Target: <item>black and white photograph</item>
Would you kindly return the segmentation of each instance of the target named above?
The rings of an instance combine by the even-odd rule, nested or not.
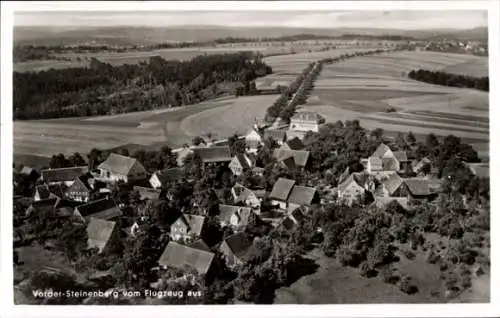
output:
[[[494,49],[498,61],[498,39],[492,42],[492,1],[441,1],[441,5],[399,6],[368,1],[361,10],[353,1],[338,7],[328,2],[318,10],[304,2],[271,1],[230,8],[229,4],[184,2],[187,7],[136,2],[118,3],[95,1],[72,6],[70,2],[46,3],[24,8],[19,1],[12,8],[8,56],[2,31],[2,230],[3,272],[12,276],[2,282],[12,295],[12,306],[57,307],[52,305],[80,305],[82,314],[87,306],[118,305],[127,314],[127,306],[198,305],[303,305],[493,304],[490,180],[490,103],[490,76]]]

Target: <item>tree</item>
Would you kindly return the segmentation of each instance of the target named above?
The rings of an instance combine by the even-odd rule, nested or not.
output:
[[[52,169],[59,168],[65,168],[70,166],[70,163],[61,152],[60,154],[52,156],[52,157],[49,163],[49,167]]]
[[[416,143],[416,139],[413,133],[411,132],[413,131],[409,131],[409,132],[406,137],[406,141],[411,145],[414,145]]]
[[[123,156],[129,156],[130,154],[127,148],[121,148],[118,153]]]
[[[82,156],[77,152],[76,151],[73,155],[68,158],[69,164],[72,166],[84,166],[87,164]]]
[[[431,149],[432,149],[438,146],[439,145],[439,141],[436,136],[432,133],[430,133],[426,138],[426,146]]]

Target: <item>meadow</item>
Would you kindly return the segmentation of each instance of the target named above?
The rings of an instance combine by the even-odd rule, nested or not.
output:
[[[421,68],[431,70],[451,70],[468,75],[472,73],[472,69],[466,65],[467,61],[475,64],[474,72],[479,76],[487,76],[487,58],[465,55],[429,52],[394,52],[371,56],[353,58],[340,63],[325,66],[319,76],[304,108],[318,112],[329,122],[358,119],[363,127],[370,129],[380,128],[392,132],[410,132],[423,135],[431,133],[442,136],[453,134],[463,138],[476,140],[475,146],[484,156],[489,140],[489,98],[487,92],[459,88],[438,86],[415,81],[407,78],[406,74],[411,70]]]
[[[14,121],[14,154],[19,155],[32,155],[48,157],[58,153],[69,154],[76,152],[86,153],[92,148],[107,149],[127,144],[148,145],[155,145],[166,144],[172,147],[180,147],[185,143],[190,143],[193,137],[210,133],[215,137],[226,137],[237,132],[244,132],[251,127],[255,119],[262,119],[268,106],[276,99],[277,95],[263,95],[265,96],[226,97],[203,102],[198,104],[175,108],[131,113],[109,116],[23,121]]]

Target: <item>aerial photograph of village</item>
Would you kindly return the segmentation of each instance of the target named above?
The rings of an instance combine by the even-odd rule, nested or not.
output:
[[[114,11],[14,12],[13,55],[13,292],[16,305],[369,304],[490,303],[490,233],[488,13],[480,10],[426,11],[221,11]]]

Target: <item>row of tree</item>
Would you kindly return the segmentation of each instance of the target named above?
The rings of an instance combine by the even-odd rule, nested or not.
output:
[[[475,77],[456,74],[447,73],[439,71],[433,71],[420,69],[418,70],[413,70],[409,72],[408,77],[413,79],[427,83],[440,85],[447,86],[465,88],[471,88],[480,90],[485,91],[489,91],[489,77]]]

